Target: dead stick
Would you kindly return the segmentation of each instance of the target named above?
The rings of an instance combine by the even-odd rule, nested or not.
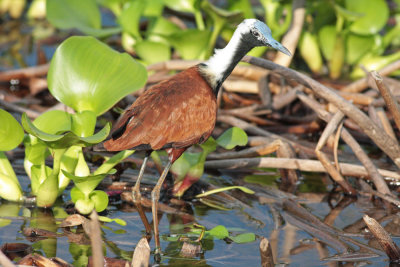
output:
[[[371,74],[374,79],[381,94],[386,104],[388,109],[392,115],[396,125],[399,130],[400,130],[400,109],[395,97],[394,97],[389,89],[384,82],[382,78],[376,71],[372,71]]]
[[[261,266],[264,267],[271,267],[275,266],[273,256],[271,247],[269,242],[267,238],[263,237],[262,236],[260,243],[259,249],[260,249],[261,262]]]
[[[132,258],[132,262],[131,266],[134,267],[144,267],[149,265],[150,252],[150,248],[147,240],[144,236],[143,238],[141,238],[136,247],[133,254]]]
[[[0,250],[0,266],[7,267],[15,267],[15,266],[9,258]]]
[[[391,193],[387,185],[382,176],[378,171],[376,167],[371,160],[351,134],[344,127],[341,132],[341,137],[349,146],[353,151],[356,156],[365,167],[367,171],[375,185],[378,191],[384,194],[391,194]],[[313,99],[308,97],[299,91],[298,96],[301,101],[311,108],[317,113],[320,118],[327,122],[329,121],[332,115],[323,108],[318,102]]]
[[[338,169],[335,168],[326,155],[326,154],[321,151],[322,148],[326,143],[328,139],[333,133],[336,129],[338,125],[344,118],[344,114],[339,110],[330,120],[323,132],[319,140],[315,149],[316,154],[318,158],[327,171],[334,181],[338,183],[347,193],[352,195],[356,195],[356,191],[344,178],[340,173]]]
[[[301,171],[320,172],[324,172],[326,171],[319,160],[314,160],[296,159],[290,158],[280,158],[265,157],[261,158],[244,158],[238,159],[216,160],[205,161],[205,167],[213,169],[224,169],[247,168],[253,167],[264,168],[276,168],[297,169]],[[346,175],[358,177],[363,177],[368,176],[368,172],[366,170],[364,166],[353,164],[343,163],[339,163],[343,175]],[[400,175],[399,173],[381,169],[378,169],[378,171],[382,176],[386,176],[396,180],[400,180]]]
[[[398,167],[400,167],[400,146],[381,129],[369,119],[369,117],[351,103],[340,96],[335,92],[327,87],[299,72],[276,64],[270,61],[263,59],[249,56],[245,56],[242,60],[248,63],[271,70],[290,80],[293,80],[313,90],[315,94],[325,99],[336,106],[339,109],[348,117],[352,119],[363,131],[366,134],[374,141],[377,146],[389,156]]]
[[[354,92],[354,93],[363,91],[368,85],[368,77],[364,77],[350,84],[341,90],[341,91],[346,92]],[[386,66],[380,70],[379,69],[379,74],[382,76],[386,76],[392,72],[397,70],[400,69],[400,60],[398,60]]]
[[[45,64],[43,65],[42,65],[31,67],[24,68],[15,70],[11,70],[0,72],[0,81],[8,81],[12,79],[19,79],[30,78],[38,76],[43,76],[47,74],[49,68],[49,64]]]
[[[376,220],[372,218],[367,215],[364,215],[363,218],[364,221],[371,232],[377,239],[379,243],[383,250],[384,250],[391,261],[398,261],[400,258],[400,251],[396,244],[395,244],[390,236],[385,230]]]
[[[23,113],[25,112],[29,118],[37,118],[40,114],[39,112],[16,105],[0,99],[0,106],[2,106],[6,109],[16,112]]]
[[[240,151],[231,151],[223,153],[213,153],[207,156],[207,159],[230,159],[235,158],[252,157],[263,156],[277,151],[282,142],[281,140],[277,139],[270,143],[245,149]]]
[[[91,221],[90,222],[90,226],[91,230],[90,235],[92,251],[92,255],[93,265],[95,267],[103,267],[104,265],[104,257],[103,255],[102,244],[100,226],[97,213],[94,209],[90,216]]]
[[[277,54],[274,60],[275,63],[288,67],[292,60],[302,32],[305,16],[306,11],[305,6],[305,0],[293,0],[292,3],[293,17],[290,28],[286,34],[282,38],[281,42],[292,54],[289,58],[281,53],[277,53]]]

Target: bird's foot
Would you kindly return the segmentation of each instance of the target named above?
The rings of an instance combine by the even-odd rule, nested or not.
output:
[[[161,249],[160,247],[156,247],[156,249],[154,255],[154,260],[156,263],[160,263],[161,261]]]
[[[138,203],[140,204],[141,202],[141,194],[139,190],[135,190],[137,189],[135,187],[132,192],[132,195],[133,201],[135,204]]]

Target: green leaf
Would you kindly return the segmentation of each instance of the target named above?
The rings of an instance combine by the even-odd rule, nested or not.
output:
[[[96,190],[92,192],[91,192],[89,196],[90,199],[94,202],[95,210],[98,212],[100,212],[106,209],[108,205],[109,200],[108,196],[104,191]]]
[[[87,110],[74,114],[72,114],[72,120],[71,131],[77,135],[78,136],[85,137],[92,136],[94,132],[96,123],[96,114],[91,111]]]
[[[357,62],[374,47],[374,37],[372,36],[364,36],[352,34],[348,34],[346,40],[346,59],[347,63],[351,64],[355,64]]]
[[[225,226],[221,225],[219,225],[206,232],[207,233],[218,239],[223,239],[229,236],[229,233]]]
[[[243,146],[247,144],[248,140],[247,134],[241,129],[237,127],[232,127],[223,133],[216,141],[218,144],[226,149],[231,149],[235,147],[236,146]]]
[[[136,52],[140,58],[144,60],[147,64],[152,64],[169,60],[171,57],[171,49],[169,45],[162,43],[150,41],[141,41],[136,43],[134,47]]]
[[[230,187],[226,187],[214,189],[201,194],[196,195],[196,198],[204,197],[209,195],[217,193],[234,189],[239,189],[244,192],[248,194],[252,194],[256,193],[252,190],[248,188],[241,186],[228,186]]]
[[[140,40],[142,39],[140,34],[139,29],[140,18],[144,10],[146,5],[146,1],[136,1],[138,0],[128,3],[118,18],[119,23],[122,27],[124,32],[126,32],[133,36],[135,39]]]
[[[104,128],[95,134],[91,136],[85,137],[80,137],[75,134],[71,132],[67,132],[66,134],[49,134],[44,132],[39,129],[28,119],[26,114],[24,113],[21,119],[22,125],[27,132],[45,142],[49,146],[53,148],[65,148],[73,145],[88,146],[99,143],[105,139],[108,135],[111,127],[109,123],[106,124]]]
[[[120,32],[120,28],[101,29],[101,14],[95,0],[67,0],[69,1],[61,0],[52,0],[50,1],[46,1],[46,17],[51,24],[60,29],[67,29],[76,28],[85,33],[88,34],[100,37],[114,34]]]
[[[49,167],[43,164],[41,165],[35,165],[31,167],[31,186],[32,194],[37,196],[40,185],[51,175],[52,171],[53,170]]]
[[[351,24],[350,29],[353,33],[366,35],[369,34],[376,34],[385,26],[389,16],[389,9],[385,0],[346,0],[345,3],[346,9],[352,12],[363,14],[363,16],[357,19]],[[379,14],[379,16],[376,15]]]
[[[24,127],[25,131],[26,131],[30,134],[46,142],[54,142],[59,140],[64,137],[64,135],[56,134],[50,134],[42,131],[35,126],[28,118],[26,114],[27,113],[23,113],[21,119],[22,126]]]
[[[299,50],[302,57],[309,67],[313,73],[320,73],[322,69],[323,65],[322,58],[320,53],[320,49],[319,49],[317,36],[308,31],[304,31],[301,37],[299,44]]]
[[[78,199],[75,204],[75,208],[82,214],[87,215],[85,214],[89,214],[93,211],[94,207],[94,203],[92,200],[88,199]]]
[[[71,199],[71,200],[74,204],[75,203],[80,199],[85,199],[85,194],[81,191],[75,186],[71,189],[70,193]]]
[[[205,152],[210,153],[216,150],[217,145],[217,141],[212,137],[209,137],[204,143],[200,145],[204,151],[207,151]]]
[[[107,160],[99,167],[98,167],[94,173],[95,175],[104,173],[108,173],[114,166],[122,161],[134,153],[134,150],[123,150],[125,151],[121,151],[113,156]]]
[[[251,2],[247,0],[230,0],[228,1],[229,5],[229,10],[232,11],[240,11],[244,13],[245,18],[254,18],[255,16],[254,11],[253,13]]]
[[[76,187],[83,193],[87,196],[94,190],[97,186],[108,174],[112,174],[116,172],[116,171],[117,170],[113,169],[106,173],[96,175],[82,176],[77,176],[70,173],[64,170],[62,170],[63,174],[74,182]]]
[[[93,111],[97,116],[100,115],[109,109],[121,99],[128,94],[139,89],[145,84],[147,77],[147,72],[143,65],[135,61],[132,57],[125,53],[120,53],[115,51],[103,43],[92,37],[87,37],[73,36],[64,41],[57,49],[52,59],[48,75],[49,90],[56,99],[79,112],[87,110]]]
[[[188,12],[193,13],[197,10],[199,9],[199,3],[202,1],[198,0],[164,0],[165,5],[171,9],[182,12]]]
[[[201,153],[195,153],[185,152],[185,153],[175,161],[171,167],[171,172],[176,176],[174,180],[182,180],[185,176],[191,167],[197,164],[201,158]]]
[[[33,125],[43,132],[50,134],[60,134],[71,130],[71,116],[72,114],[59,110],[51,110],[43,113],[33,121]]]
[[[20,186],[18,182],[12,177],[0,172],[0,198],[2,198],[11,201],[21,201],[22,199],[22,191]]]
[[[106,222],[114,222],[122,226],[126,226],[127,225],[126,221],[123,220],[118,218],[114,218],[114,219],[107,217],[103,216],[99,216],[99,221]]]
[[[21,126],[11,114],[6,111],[2,109],[0,109],[0,126],[1,124],[0,131],[0,151],[8,151],[13,149],[20,144],[23,138],[24,134],[23,130]]]
[[[240,244],[244,243],[248,243],[253,242],[255,241],[256,237],[254,233],[245,233],[234,236],[229,236],[229,240],[230,239],[236,243]]]
[[[164,0],[152,0],[148,1],[144,1],[146,2],[146,6],[143,12],[143,16],[148,17],[161,17],[162,15],[163,10],[164,6]],[[138,0],[140,1],[142,0]]]
[[[166,36],[168,36],[172,34],[181,30],[177,25],[168,20],[161,16],[156,19],[153,19],[147,29],[146,36],[147,34],[147,40],[155,42],[161,42],[169,45],[170,44],[167,39]]]
[[[319,30],[318,35],[319,47],[321,50],[324,57],[329,61],[332,59],[333,51],[335,45],[336,35],[336,27],[333,25],[325,25]]]
[[[198,59],[206,51],[211,32],[207,30],[187,29],[188,30],[183,30],[170,35],[168,38],[169,41],[172,45],[178,52],[183,59],[187,60],[194,59]]]

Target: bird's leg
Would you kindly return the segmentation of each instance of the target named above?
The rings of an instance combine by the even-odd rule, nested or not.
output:
[[[141,219],[145,227],[146,231],[148,241],[151,237],[151,226],[143,210],[141,203],[141,199],[140,186],[142,177],[143,177],[147,162],[149,157],[149,153],[147,153],[144,159],[137,179],[134,188],[133,186],[132,193],[133,201],[137,209]]]
[[[164,169],[158,181],[151,194],[152,198],[152,214],[153,218],[154,232],[156,247],[156,252],[154,253],[159,254],[160,252],[160,243],[158,227],[158,213],[157,215],[158,209],[158,203],[160,195],[160,191],[163,183],[167,175],[172,164],[171,160],[169,160],[168,163]]]

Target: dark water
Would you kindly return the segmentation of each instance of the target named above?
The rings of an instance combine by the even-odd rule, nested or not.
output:
[[[254,242],[239,244],[225,240],[205,240],[201,241],[202,253],[191,258],[186,258],[179,254],[183,241],[167,241],[168,237],[183,233],[190,220],[175,214],[163,214],[160,220],[161,243],[163,254],[160,266],[260,266],[259,242],[261,237],[267,237],[271,243],[276,263],[280,266],[342,266],[343,263],[324,261],[320,258],[332,256],[339,253],[327,242],[320,242],[304,230],[284,220],[285,212],[279,202],[284,194],[270,186],[263,186],[247,183],[243,184],[256,190],[256,196],[249,196],[236,192],[228,193],[238,201],[235,208],[228,210],[220,210],[208,207],[196,200],[185,202],[185,212],[193,214],[195,222],[210,229],[218,225],[223,225],[234,232],[250,232],[255,233],[257,237]],[[10,224],[0,227],[0,244],[17,242],[31,245],[34,252],[42,254],[48,257],[59,257],[76,266],[86,266],[91,246],[70,242],[66,236],[41,240],[34,240],[27,238],[23,235],[22,230],[27,227],[34,227],[44,229],[62,234],[63,230],[57,226],[66,215],[64,204],[47,211],[35,208],[24,207],[8,203],[1,203],[0,210],[3,219],[10,219]],[[127,225],[123,226],[113,223],[104,223],[102,227],[105,255],[109,257],[129,260],[137,243],[144,234],[144,227],[136,210],[128,204],[117,201],[107,209],[106,217],[115,218],[120,218],[126,221]],[[365,225],[360,222],[364,213],[381,220],[382,225],[396,234],[400,217],[396,214],[390,214],[366,198],[352,199],[348,205],[344,207],[333,221],[333,227],[352,233],[364,232]],[[323,201],[304,200],[307,192],[299,193],[299,199],[303,199],[302,206],[322,221],[326,219],[336,207],[337,199],[331,199],[331,206],[326,202],[328,194],[317,194]],[[389,266],[385,255],[378,257],[358,260],[345,266]],[[243,179],[237,178],[205,176],[204,181],[210,183],[217,181],[224,184],[243,183]],[[362,237],[349,237],[368,246],[379,247]],[[301,186],[306,186],[306,182],[312,183],[313,179],[304,179]],[[149,243],[153,254],[155,245],[153,240]],[[147,181],[148,185],[153,183],[155,177],[150,177]],[[68,201],[68,191],[63,200]],[[146,213],[151,222],[151,212]],[[350,244],[354,250],[358,250],[357,246]],[[230,204],[227,202],[221,201],[221,204]],[[23,184],[28,184],[25,177]],[[323,247],[325,254],[320,254]],[[338,199],[344,200],[339,194]]]

